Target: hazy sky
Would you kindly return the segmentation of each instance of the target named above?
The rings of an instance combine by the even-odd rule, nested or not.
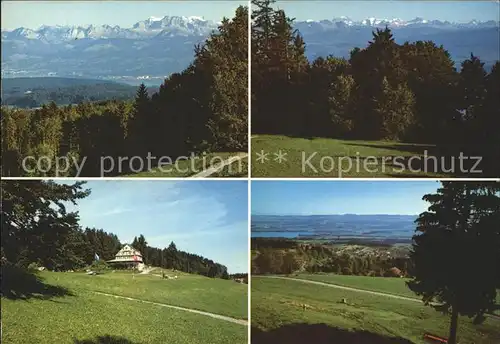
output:
[[[76,25],[101,24],[118,25],[122,27],[130,27],[135,23],[153,16],[160,17],[167,15],[188,16],[199,16],[215,21],[220,21],[223,16],[232,17],[236,8],[240,5],[248,5],[248,1],[235,0],[215,1],[183,1],[5,1],[1,2],[2,16],[2,29],[12,29],[20,27],[26,27],[35,29],[43,25]],[[483,21],[490,20],[499,20],[500,5],[498,1],[404,1],[400,0],[388,1],[337,1],[327,0],[313,1],[290,0],[292,1],[277,1],[276,6],[285,9],[289,16],[302,20],[310,19],[317,20],[343,16],[347,16],[355,20],[361,20],[369,17],[386,18],[400,18],[406,20],[421,17],[428,19],[434,19],[464,22],[474,19]]]
[[[1,8],[2,12],[1,19],[2,29],[12,29],[20,27],[35,29],[43,25],[87,25],[91,24],[98,25],[106,24],[111,25],[118,25],[122,27],[130,27],[137,22],[151,17],[176,16],[198,16],[218,22],[225,16],[231,18],[239,4],[248,5],[247,1],[232,0],[220,1],[208,1],[203,1],[1,1]]]
[[[310,1],[277,1],[277,6],[285,10],[290,17],[294,17],[298,20],[305,20],[310,19],[314,20],[331,19],[335,17],[346,16],[354,20],[359,20],[371,17],[388,19],[397,18],[408,20],[417,17],[421,17],[425,19],[432,19],[445,20],[457,22],[467,22],[473,19],[484,21],[489,20],[499,20],[499,16],[500,6],[498,1],[403,1],[399,0],[393,1],[328,1],[330,0],[316,1],[312,0]]]
[[[390,214],[413,215],[418,214],[427,209],[429,204],[421,199],[423,195],[429,193],[434,193],[441,184],[435,181],[333,181],[316,180],[312,181],[252,181],[251,187],[252,209],[252,214],[287,215],[306,215],[351,214]]]
[[[70,206],[68,210],[79,210],[81,227],[93,227],[115,233],[122,243],[131,243],[134,237],[143,234],[150,246],[161,248],[168,246],[170,242],[174,241],[178,249],[201,255],[227,266],[230,273],[248,272],[248,187],[246,181],[164,181],[118,180],[120,181],[90,181],[84,186],[91,189],[91,196],[79,201],[77,207]]]

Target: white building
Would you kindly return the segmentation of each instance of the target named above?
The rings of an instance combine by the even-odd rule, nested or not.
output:
[[[139,251],[134,249],[134,248],[127,244],[116,254],[114,259],[108,261],[108,263],[119,265],[123,265],[127,267],[135,267],[140,270],[144,267],[142,255]]]

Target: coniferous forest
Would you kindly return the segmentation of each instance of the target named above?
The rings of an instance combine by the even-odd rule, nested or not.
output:
[[[252,18],[252,128],[252,134],[275,134],[306,138],[320,137],[350,140],[382,140],[429,144],[436,146],[436,155],[455,156],[461,152],[465,155],[483,157],[482,169],[485,176],[498,176],[500,169],[500,139],[497,133],[500,126],[500,61],[487,72],[480,58],[471,53],[470,58],[462,62],[458,71],[445,46],[437,46],[433,41],[420,41],[398,44],[389,28],[375,30],[367,46],[353,48],[348,59],[331,56],[319,57],[309,62],[305,54],[307,44],[298,31],[293,29],[293,19],[289,18],[284,11],[275,9],[274,0],[253,0]]]
[[[212,152],[238,152],[247,150],[248,116],[247,104],[248,66],[248,7],[239,6],[233,19],[224,19],[216,32],[212,33],[204,44],[194,47],[194,61],[182,72],[172,74],[160,87],[158,92],[149,97],[147,88],[142,84],[138,90],[134,101],[119,101],[83,102],[79,104],[59,107],[54,102],[34,110],[2,108],[2,176],[53,176],[56,157],[65,157],[84,164],[79,176],[100,176],[100,157],[138,157],[146,159],[148,155],[155,157],[168,157],[174,160],[180,156]],[[127,174],[127,169],[111,171],[108,175]],[[74,166],[64,173],[68,176],[75,176],[77,172]],[[34,163],[40,160],[43,168],[36,168]],[[23,158],[32,157],[23,164]]]
[[[9,267],[26,269],[31,266],[42,266],[52,271],[63,271],[81,269],[94,263],[96,253],[102,261],[112,260],[123,245],[115,234],[109,233],[102,229],[90,228],[82,228],[79,222],[78,212],[68,212],[65,205],[69,203],[77,204],[78,201],[90,195],[91,190],[84,188],[84,182],[76,182],[71,185],[57,184],[53,181],[31,180],[10,180],[1,182],[3,192],[1,213],[2,223],[2,233],[1,256],[2,270]],[[174,242],[165,248],[150,247],[141,233],[130,244],[142,253],[144,264],[203,275],[210,277],[228,278],[227,267],[201,256],[178,250]]]

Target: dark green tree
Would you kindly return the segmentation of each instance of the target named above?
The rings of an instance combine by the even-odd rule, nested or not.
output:
[[[74,212],[67,212],[64,202],[70,202],[74,204],[80,199],[87,197],[91,191],[83,189],[84,182],[77,182],[71,185],[58,184],[52,181],[18,180],[1,180],[3,196],[1,209],[2,233],[2,251],[6,260],[22,267],[27,267],[30,262],[37,262],[50,268],[61,269],[68,267],[68,262],[77,263],[76,255],[77,247],[72,247],[67,243],[76,237],[78,229],[78,214]]]
[[[475,322],[484,321],[484,313],[492,311],[495,304],[496,290],[499,286],[500,256],[500,182],[455,182],[443,182],[437,193],[425,195],[423,199],[431,204],[428,209],[417,218],[417,233],[413,238],[414,242],[411,256],[414,277],[408,284],[410,289],[422,297],[425,304],[434,306],[438,310],[451,314],[450,334],[447,343],[456,344],[459,314],[474,318]]]

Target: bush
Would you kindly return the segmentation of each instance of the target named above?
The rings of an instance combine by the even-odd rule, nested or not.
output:
[[[352,271],[351,268],[347,267],[344,267],[342,270],[342,274],[345,275],[352,275]]]
[[[386,271],[384,275],[386,277],[401,277],[402,274],[400,269],[396,268],[397,267],[392,267],[392,268]]]
[[[104,270],[109,270],[110,268],[109,264],[102,260],[98,260],[100,261],[94,261],[89,267],[92,271],[99,272],[106,271]]]

